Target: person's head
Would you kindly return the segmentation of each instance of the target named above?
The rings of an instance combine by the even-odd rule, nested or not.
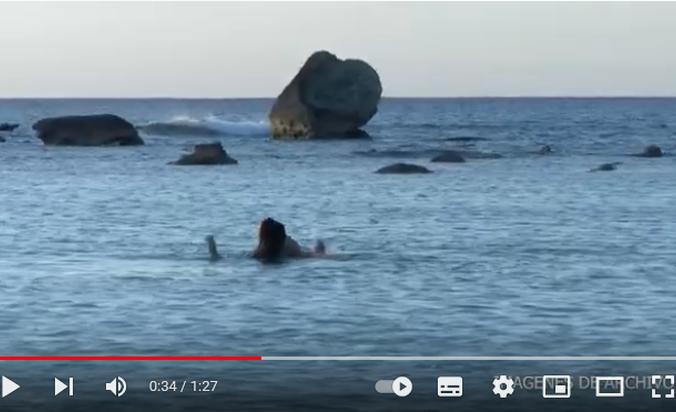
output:
[[[281,258],[284,250],[286,238],[286,232],[283,224],[271,218],[266,218],[260,223],[258,232],[259,242],[256,252],[257,257],[266,260],[275,260]]]

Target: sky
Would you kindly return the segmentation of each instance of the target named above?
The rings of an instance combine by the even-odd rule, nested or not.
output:
[[[314,3],[213,3],[128,3],[12,3],[0,2],[0,97],[275,97],[314,50],[328,50],[343,58],[363,58],[379,72],[385,96],[676,96],[676,3],[457,3],[318,2]]]

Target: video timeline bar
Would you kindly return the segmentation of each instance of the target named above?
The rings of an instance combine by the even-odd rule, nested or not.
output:
[[[88,362],[107,361],[258,361],[263,360],[263,356],[133,356],[92,356],[86,355],[84,356],[0,356],[0,361],[84,361]]]
[[[50,356],[33,356],[20,355],[16,356],[0,356],[0,361],[82,361],[87,362],[110,361],[209,361],[337,361],[360,362],[402,361],[406,362],[415,361],[445,361],[468,362],[600,362],[654,362],[658,361],[671,362],[676,361],[676,356],[279,356],[275,355],[267,356],[260,355],[238,356],[166,356],[144,355],[82,355]]]

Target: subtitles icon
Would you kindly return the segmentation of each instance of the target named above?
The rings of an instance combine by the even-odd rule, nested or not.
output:
[[[675,383],[675,375],[651,375],[651,397],[654,399],[660,399],[663,397],[666,399],[674,399],[676,394]],[[668,390],[667,394],[662,393],[666,390]]]
[[[462,397],[463,393],[463,378],[455,376],[441,376],[437,378],[438,397]]]
[[[563,399],[571,397],[571,376],[567,375],[545,375],[543,378],[542,392],[543,398],[556,399]]]
[[[595,378],[596,397],[624,397],[624,377],[620,376],[600,376]]]

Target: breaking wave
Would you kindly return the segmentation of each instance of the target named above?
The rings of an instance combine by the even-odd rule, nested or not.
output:
[[[183,116],[179,116],[164,122],[153,122],[137,127],[141,132],[148,135],[177,136],[193,136],[197,137],[212,136],[269,136],[270,132],[269,123],[262,121],[240,120],[234,121],[221,119],[215,116],[211,116],[201,119]]]

